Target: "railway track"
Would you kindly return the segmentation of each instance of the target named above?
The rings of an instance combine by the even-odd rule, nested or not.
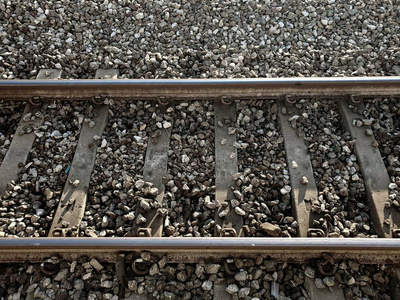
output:
[[[355,297],[396,297],[400,238],[400,164],[399,160],[400,134],[400,77],[259,79],[261,80],[117,80],[117,70],[99,70],[94,80],[58,80],[62,72],[42,69],[37,80],[0,81],[0,99],[2,103],[0,189],[2,204],[0,214],[0,262],[15,264],[3,270],[3,274],[17,274],[20,264],[29,261],[36,270],[58,282],[73,274],[71,264],[83,265],[88,279],[97,275],[102,293],[135,299],[142,297],[231,299],[240,298],[277,298],[288,290],[291,298],[340,299]],[[175,284],[173,290],[165,289],[165,281],[192,285],[186,288]],[[161,286],[149,277],[158,275],[163,278]],[[370,283],[364,276],[379,274]],[[35,298],[36,286],[29,295]],[[22,293],[14,290],[8,295]]]

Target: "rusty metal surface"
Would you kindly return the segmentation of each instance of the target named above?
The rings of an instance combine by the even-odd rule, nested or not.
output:
[[[5,156],[0,168],[0,196],[3,196],[6,192],[8,183],[12,181],[16,181],[21,170],[25,168],[29,152],[33,144],[36,137],[35,132],[33,128],[39,127],[43,124],[44,118],[42,115],[34,120],[24,121],[23,117],[28,114],[32,114],[33,116],[38,113],[42,114],[43,106],[34,106],[29,103],[26,106],[13,138],[10,146]],[[32,128],[32,132],[28,133],[23,132],[28,128]]]
[[[338,261],[345,259],[351,260],[355,260],[360,263],[371,264],[398,264],[400,260],[400,256],[398,251],[379,251],[364,253],[357,253],[350,251],[346,252],[340,251],[310,251],[294,252],[274,250],[261,252],[259,251],[233,252],[210,250],[198,250],[189,252],[188,250],[172,251],[167,252],[164,248],[159,250],[150,250],[150,253],[158,257],[165,256],[166,262],[175,263],[197,263],[200,261],[216,262],[228,258],[250,258],[255,259],[259,256],[266,258],[275,260],[276,262],[299,263],[306,263],[316,259],[322,258],[321,253],[329,253],[333,260]],[[79,257],[86,256],[90,258],[94,258],[112,263],[116,263],[116,258],[121,251],[108,249],[105,251],[100,248],[98,249],[82,249],[79,251],[72,252],[68,250],[19,250],[18,252],[4,251],[0,251],[0,263],[4,263],[23,262],[28,261],[33,263],[40,262],[49,257],[57,256],[69,261],[78,259]],[[135,254],[140,255],[141,248],[134,251]],[[130,252],[127,249],[122,252]],[[143,251],[149,251],[144,248]]]
[[[226,291],[227,285],[225,282],[220,284],[215,283],[213,287],[213,300],[218,300],[222,299],[226,300],[230,300],[233,298],[232,295],[227,292]]]
[[[45,105],[35,105],[27,103],[11,143],[9,150],[8,150],[0,168],[0,196],[4,195],[7,189],[7,186],[9,182],[17,180],[19,172],[24,168],[31,148],[36,137],[35,129],[41,126],[44,121],[43,111],[46,109]],[[48,78],[49,79],[58,79],[61,75],[61,71],[46,69],[44,70],[40,70],[37,76],[38,79]],[[30,117],[26,122],[23,118],[29,113],[33,116],[37,116],[33,121]],[[29,129],[30,133],[27,133]]]
[[[345,126],[355,140],[355,151],[360,168],[363,175],[367,196],[371,210],[371,215],[374,227],[379,236],[388,238],[395,237],[399,237],[398,232],[400,224],[400,212],[394,207],[386,208],[385,205],[389,198],[389,189],[390,179],[378,147],[372,145],[375,140],[374,136],[367,136],[365,133],[366,129],[371,129],[371,126],[364,126],[358,127],[353,124],[353,120],[362,120],[364,117],[350,109],[349,104],[356,108],[358,112],[364,109],[363,102],[356,104],[346,100],[339,103],[339,108],[343,122]]]
[[[143,176],[144,181],[153,183],[153,187],[158,188],[158,194],[155,199],[160,205],[161,208],[162,206],[164,196],[165,186],[163,182],[163,177],[167,174],[168,150],[170,146],[170,139],[172,128],[172,126],[167,129],[163,128],[159,130],[160,134],[159,136],[153,139],[149,139],[146,151],[146,155]],[[135,217],[132,229],[132,236],[147,236],[162,237],[163,225],[164,217],[156,211],[158,210],[152,207],[150,211],[146,211],[137,204],[136,215],[142,214],[147,219],[146,223],[138,225]],[[167,106],[160,106],[161,114],[166,114]],[[150,135],[155,134],[153,131]],[[169,122],[173,123],[173,119]]]
[[[216,101],[215,106],[215,120],[214,124],[215,128],[215,182],[216,186],[215,199],[221,204],[228,205],[230,209],[226,216],[222,219],[218,214],[227,207],[223,206],[216,210],[215,219],[215,224],[222,227],[221,232],[216,231],[215,236],[243,236],[243,217],[238,215],[228,202],[234,198],[232,188],[235,184],[232,178],[233,174],[238,172],[238,165],[237,150],[234,146],[236,139],[236,133],[229,135],[228,132],[228,127],[234,127],[236,119],[236,103],[234,103],[227,105],[222,104],[221,101]],[[217,122],[221,122],[225,125],[221,128]],[[227,119],[230,124],[228,125],[224,123]]]
[[[175,100],[218,99],[224,96],[232,99],[281,97],[285,95],[291,95],[313,97],[328,97],[348,95],[369,97],[380,95],[391,96],[400,95],[400,76],[380,77],[341,77],[319,78],[314,77],[304,78],[268,78],[246,79],[126,79],[116,80],[112,79],[106,80],[87,79],[73,80],[0,80],[0,100],[26,100],[32,97],[38,97],[43,99],[80,100],[90,99],[97,96],[128,99],[132,100],[139,99],[157,99],[161,96]]]
[[[279,103],[279,111],[278,116],[282,134],[284,138],[284,142],[290,177],[292,190],[291,191],[292,194],[293,208],[295,212],[296,219],[299,224],[299,236],[303,237],[307,237],[309,228],[313,219],[318,219],[311,209],[312,202],[318,199],[318,194],[310,158],[307,147],[302,137],[298,137],[295,129],[293,129],[289,120],[292,115],[298,114],[298,110],[292,105],[285,105],[283,101]],[[303,185],[301,182],[303,177],[307,177],[308,183]],[[283,115],[282,111],[285,107],[287,113]]]

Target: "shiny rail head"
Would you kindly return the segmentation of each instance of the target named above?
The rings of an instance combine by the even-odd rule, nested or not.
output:
[[[188,237],[182,238],[148,237],[134,238],[130,237],[118,238],[92,238],[74,237],[60,238],[51,237],[47,238],[4,238],[0,239],[0,251],[12,249],[25,249],[32,248],[37,249],[81,249],[86,248],[119,249],[171,249],[175,250],[180,249],[185,250],[192,249],[196,250],[219,249],[227,249],[241,251],[246,249],[266,251],[276,249],[291,250],[356,250],[364,251],[387,250],[400,250],[400,239],[368,238],[355,238],[351,239],[341,238],[276,238],[271,237],[259,238],[219,237]]]
[[[0,239],[0,262],[17,262],[34,259],[40,261],[47,257],[58,256],[68,258],[75,258],[80,256],[101,257],[111,262],[121,253],[138,253],[146,251],[159,256],[167,256],[170,261],[195,262],[201,259],[208,260],[216,260],[228,257],[238,257],[255,258],[259,256],[269,257],[278,261],[287,262],[306,262],[319,257],[324,253],[328,253],[335,259],[354,259],[366,263],[384,263],[397,264],[400,260],[400,239],[373,239],[365,238],[355,239],[303,238],[235,238],[226,237],[220,238],[152,238],[141,237],[139,238],[5,238]]]
[[[327,98],[348,96],[359,97],[384,96],[400,96],[400,76],[386,77],[336,77],[322,78],[318,77],[300,78],[272,78],[240,79],[92,79],[70,80],[0,80],[0,100],[8,101],[13,100],[29,100],[35,97],[45,100],[89,100],[101,96],[116,99],[139,100],[157,100],[161,99],[184,100],[220,99],[224,98],[233,99],[258,99],[283,98],[288,96],[303,97],[323,97]]]

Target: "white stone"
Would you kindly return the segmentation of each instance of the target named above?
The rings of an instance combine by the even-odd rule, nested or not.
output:
[[[241,271],[234,276],[235,280],[240,281],[245,281],[247,278],[247,272],[245,271]]]
[[[189,163],[190,159],[186,154],[183,154],[182,157],[182,163]]]
[[[285,185],[280,191],[282,195],[286,195],[286,194],[290,193],[291,189],[292,188],[288,185]]]
[[[202,289],[205,291],[210,291],[212,289],[213,283],[211,281],[207,280],[202,284]]]
[[[220,269],[221,265],[217,264],[209,264],[205,266],[205,270],[207,274],[214,274],[218,273],[219,269]]]
[[[170,128],[172,126],[171,122],[166,122],[164,123],[163,124],[163,128],[166,129]]]
[[[98,271],[102,270],[104,267],[94,258],[92,258],[90,262],[89,262],[91,266],[97,270]]]
[[[107,140],[105,139],[103,139],[101,144],[101,148],[105,148],[107,145]]]
[[[226,292],[230,294],[234,294],[238,292],[239,290],[238,286],[235,284],[229,284],[225,290]]]
[[[128,289],[131,291],[135,291],[133,292],[137,291],[137,288],[138,284],[136,280],[130,280],[132,281],[128,281]]]
[[[326,286],[331,287],[335,285],[335,282],[334,277],[326,277],[323,279],[323,283],[324,282]]]
[[[344,146],[343,147],[343,151],[347,153],[350,153],[351,151],[347,145],[346,145]]]
[[[68,269],[64,269],[60,270],[54,279],[54,281],[60,281],[64,279],[66,279],[67,275],[69,271]]]
[[[305,271],[305,275],[310,278],[315,278],[315,273],[316,273],[315,269],[309,266],[308,265]]]
[[[90,272],[91,273],[87,273],[82,276],[82,278],[84,281],[88,280],[92,277],[92,273]]]
[[[58,173],[62,171],[63,167],[62,165],[57,165],[54,169],[54,173]]]
[[[112,288],[113,286],[113,282],[109,280],[101,282],[101,287],[106,288]]]
[[[305,176],[303,176],[301,180],[301,184],[305,185],[308,184],[309,181],[307,177]]]
[[[322,279],[320,278],[316,278],[315,281],[315,286],[319,289],[324,289],[325,287],[325,286]]]
[[[80,279],[77,279],[74,284],[74,288],[77,290],[83,290],[84,286],[84,281]]]
[[[244,210],[239,207],[235,207],[235,209],[234,209],[236,214],[240,215],[241,216],[245,216],[245,214],[246,214]]]

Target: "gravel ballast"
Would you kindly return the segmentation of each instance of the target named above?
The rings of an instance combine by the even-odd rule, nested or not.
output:
[[[337,0],[292,2],[288,1],[211,1],[206,3],[179,1],[102,1],[70,1],[66,2],[42,1],[10,1],[0,0],[0,73],[2,79],[23,78],[35,78],[40,68],[50,68],[63,69],[64,76],[71,78],[91,78],[98,68],[119,68],[123,77],[136,78],[155,78],[264,77],[396,75],[400,75],[400,29],[397,3],[390,1],[357,1]]]
[[[95,258],[81,257],[73,261],[52,257],[40,263],[8,264],[0,264],[0,299],[109,299],[113,300],[122,299],[121,294],[127,299],[143,296],[153,299],[213,299],[215,289],[219,284],[234,299],[299,299],[303,300],[308,298],[305,280],[311,280],[320,289],[337,288],[344,291],[345,299],[380,299],[389,300],[392,286],[389,281],[395,278],[395,270],[392,265],[362,265],[354,261],[343,261],[333,262],[327,254],[309,264],[280,263],[264,257],[232,259],[210,263],[202,261],[195,263],[168,263],[166,257],[155,259],[145,251],[138,256],[148,265],[148,274],[137,275],[132,272],[129,261],[136,258],[129,254],[126,258],[123,292],[117,277],[115,264],[99,260]],[[323,264],[325,273],[330,269],[336,269],[335,275],[322,275],[318,266]]]
[[[243,101],[237,104],[238,109],[236,122],[238,157],[238,167],[239,173],[234,175],[235,184],[237,191],[234,195],[236,200],[245,213],[244,218],[244,224],[249,226],[249,236],[296,236],[298,225],[291,213],[290,180],[287,165],[283,137],[280,132],[277,115],[279,105],[273,101]]]
[[[214,107],[211,101],[194,101],[192,102],[182,102],[170,109],[174,124],[172,130],[168,155],[168,169],[164,181],[166,186],[164,200],[168,207],[168,214],[165,219],[164,236],[214,236],[214,215],[218,205],[215,200],[215,163],[214,142],[215,138],[214,121]]]
[[[155,110],[150,102],[139,101],[135,102],[114,102],[110,100],[109,116],[106,127],[101,137],[96,137],[99,146],[97,149],[96,164],[91,176],[91,181],[85,213],[80,228],[81,235],[96,237],[101,236],[123,236],[130,231],[135,214],[137,195],[140,190],[135,185],[142,177],[145,159],[148,137],[155,130],[156,116],[152,116]]]
[[[366,101],[365,108],[366,108],[363,113],[364,120],[372,123],[372,129],[384,162],[388,171],[391,182],[389,186],[389,198],[386,204],[386,207],[394,206],[399,209],[400,207],[400,99],[377,98],[371,101]]]

